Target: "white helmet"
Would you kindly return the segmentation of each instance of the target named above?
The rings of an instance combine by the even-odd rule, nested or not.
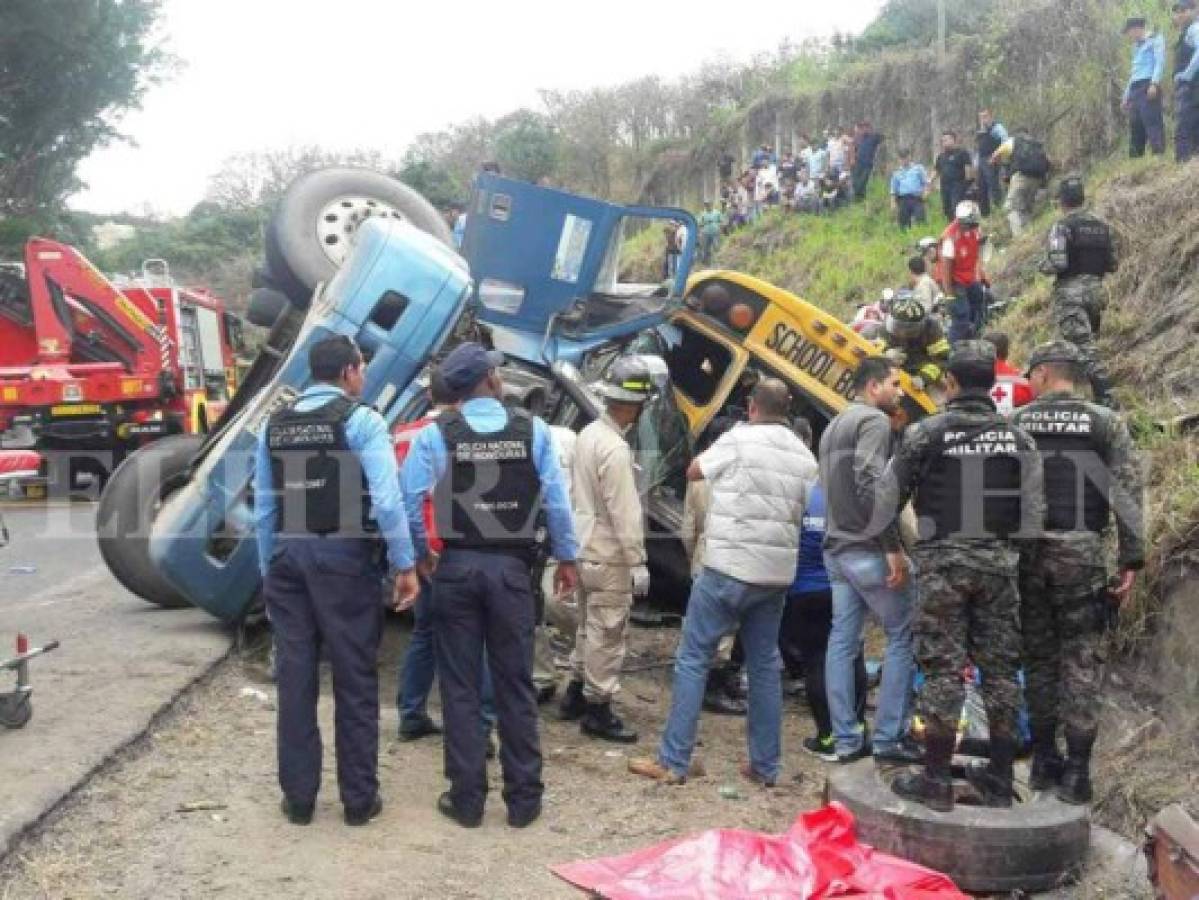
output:
[[[980,216],[978,207],[974,202],[967,200],[963,200],[957,204],[955,211],[955,217],[958,222],[965,225],[978,225],[980,222]]]

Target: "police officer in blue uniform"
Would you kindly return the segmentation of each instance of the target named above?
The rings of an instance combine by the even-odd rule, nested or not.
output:
[[[277,729],[279,781],[283,792],[282,810],[291,823],[304,826],[312,820],[322,767],[322,744],[317,718],[321,648],[332,665],[338,780],[346,825],[364,825],[382,811],[377,774],[379,707],[376,661],[383,619],[382,579],[384,568],[380,539],[385,543],[396,605],[413,603],[419,589],[392,444],[384,418],[358,401],[364,381],[362,354],[348,337],[322,339],[309,349],[309,363],[314,381],[295,401],[271,416],[258,441],[254,486],[256,529],[266,608],[273,627],[277,658],[278,706]]]
[[[409,526],[422,572],[435,568],[427,550],[421,503],[431,491],[445,551],[432,574],[432,615],[444,721],[445,767],[451,786],[437,801],[440,812],[466,828],[481,825],[487,787],[485,738],[480,729],[480,674],[485,646],[493,683],[508,824],[524,828],[540,815],[543,791],[536,691],[532,680],[534,603],[530,580],[539,517],[544,514],[553,555],[558,561],[555,590],[561,595],[577,588],[577,546],[566,482],[546,423],[518,409],[507,409],[500,403],[503,387],[498,371],[504,356],[469,342],[454,348],[438,369],[445,383],[465,401],[459,411],[443,414],[414,438],[401,479]]]

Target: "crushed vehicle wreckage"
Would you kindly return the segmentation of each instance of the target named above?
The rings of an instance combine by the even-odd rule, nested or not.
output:
[[[406,186],[367,170],[330,169],[300,177],[284,194],[266,235],[266,263],[251,297],[250,321],[270,327],[269,338],[227,409],[207,435],[167,437],[128,457],[106,487],[97,519],[101,552],[112,573],[133,593],[163,606],[194,605],[232,623],[256,609],[259,586],[251,481],[256,437],[268,415],[308,385],[307,348],[320,338],[343,333],[358,342],[367,361],[364,396],[393,428],[426,412],[428,367],[455,340],[474,338],[504,352],[507,399],[575,432],[598,414],[599,401],[589,388],[622,351],[657,357],[664,384],[632,437],[647,514],[653,596],[660,602],[683,605],[689,589],[689,569],[679,537],[687,468],[695,440],[716,416],[743,413],[749,393],[760,376],[779,376],[793,389],[793,415],[808,418],[815,434],[852,399],[851,372],[874,348],[831,314],[743,272],[690,272],[698,230],[691,214],[679,209],[616,205],[490,174],[477,177],[461,254],[451,249],[449,231],[432,206]],[[635,230],[663,221],[682,223],[688,233],[676,276],[665,284],[625,281],[620,253]],[[913,420],[935,410],[934,401],[904,376],[906,414]]]

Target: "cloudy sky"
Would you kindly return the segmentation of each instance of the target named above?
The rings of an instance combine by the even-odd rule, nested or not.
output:
[[[71,201],[74,207],[99,212],[127,210],[182,214],[202,198],[207,178],[233,153],[314,143],[332,148],[370,147],[396,157],[414,136],[474,116],[494,117],[522,106],[538,106],[538,89],[574,89],[614,84],[652,73],[667,78],[689,72],[705,60],[722,56],[738,61],[777,47],[781,40],[859,31],[877,12],[882,0],[841,0],[831,3],[762,0],[748,5],[726,0],[615,0],[586,4],[541,0],[320,0],[166,0],[165,43],[183,63],[176,77],[150,91],[142,108],[120,124],[136,145],[116,145],[97,152],[83,164],[80,174],[89,187]]]

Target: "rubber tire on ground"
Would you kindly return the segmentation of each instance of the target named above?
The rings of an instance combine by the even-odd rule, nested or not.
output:
[[[185,472],[204,440],[201,435],[175,435],[162,438],[131,454],[115,471],[101,496],[97,514],[97,535],[101,556],[112,573],[125,588],[146,601],[165,608],[186,608],[191,602],[162,576],[152,562],[149,550],[149,532],[155,506],[164,497],[163,489]]]
[[[280,291],[267,287],[259,287],[252,290],[249,296],[246,316],[246,320],[254,325],[265,328],[271,328],[289,303],[287,295]]]
[[[909,860],[949,875],[962,890],[979,893],[1048,890],[1070,880],[1085,864],[1089,842],[1089,807],[1064,804],[1046,792],[1006,809],[957,804],[951,813],[940,813],[900,798],[891,790],[890,781],[903,767],[880,768],[870,759],[840,767],[828,778],[827,798],[844,804],[856,818],[858,839],[882,851]]]
[[[330,280],[336,268],[325,252],[318,235],[318,220],[327,205],[341,197],[366,197],[389,205],[416,227],[434,236],[448,246],[454,246],[450,229],[441,214],[420,194],[406,185],[381,173],[361,168],[336,167],[318,170],[301,176],[291,183],[280,199],[266,231],[265,242],[267,265],[271,278],[277,281],[291,301],[301,308],[306,308],[317,285]]]

